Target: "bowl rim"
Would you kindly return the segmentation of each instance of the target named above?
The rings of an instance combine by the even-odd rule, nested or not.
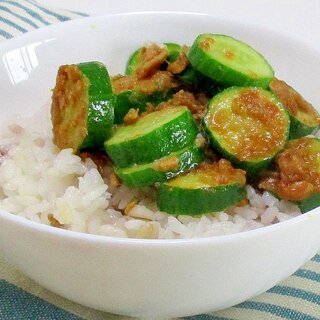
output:
[[[315,216],[320,214],[320,206],[310,211],[285,221],[251,230],[244,231],[230,234],[214,236],[209,236],[197,238],[175,239],[147,239],[123,238],[92,234],[83,232],[64,229],[54,227],[30,220],[4,210],[0,209],[0,218],[16,224],[24,228],[28,228],[32,231],[36,231],[50,235],[87,241],[95,243],[104,243],[124,245],[145,245],[149,246],[168,245],[194,245],[206,243],[209,244],[225,242],[231,242],[235,239],[251,238],[256,236],[274,232],[279,229],[283,229],[302,222]],[[170,11],[145,11],[125,12],[106,14],[84,17],[47,26],[25,33],[4,41],[0,43],[0,56],[10,48],[20,46],[24,42],[62,29],[75,27],[79,25],[89,25],[95,22],[100,22],[108,18],[145,15],[166,15],[193,16],[210,18],[214,18],[220,23],[229,23],[235,26],[244,26],[247,28],[254,28],[260,32],[265,32],[280,37],[284,37],[289,41],[293,41],[298,44],[303,44],[307,49],[320,52],[320,43],[310,44],[288,32],[280,31],[251,22],[244,22],[239,19],[232,19],[219,16],[211,13],[186,11],[187,12],[180,12]]]
[[[56,30],[63,29],[71,25],[78,25],[89,24],[95,21],[99,22],[102,20],[115,17],[120,17],[144,15],[146,16],[151,15],[165,15],[194,16],[212,18],[221,23],[227,23],[248,28],[255,28],[260,32],[264,32],[286,38],[288,40],[296,42],[298,44],[302,44],[310,49],[320,51],[320,42],[311,44],[299,37],[287,31],[281,30],[276,30],[269,26],[262,25],[256,22],[252,22],[244,21],[239,18],[224,17],[220,15],[203,11],[184,11],[162,10],[147,10],[143,11],[134,11],[111,13],[104,13],[100,15],[86,16],[64,21],[59,23],[44,26],[16,36],[12,38],[0,42],[0,55],[3,48],[10,46],[21,40],[21,41],[26,40],[30,37],[34,37],[43,33],[47,33]]]

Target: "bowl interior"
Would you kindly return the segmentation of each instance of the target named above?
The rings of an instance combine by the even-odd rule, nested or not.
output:
[[[318,91],[320,80],[320,44],[315,44],[312,48],[305,44],[297,41],[292,35],[276,33],[267,29],[241,22],[230,21],[210,15],[194,13],[147,12],[149,13],[130,13],[88,18],[64,23],[39,30],[2,43],[0,47],[0,54],[2,58],[0,64],[0,88],[2,101],[0,121],[9,117],[14,114],[25,115],[32,114],[43,106],[50,103],[52,89],[54,85],[57,69],[61,65],[95,60],[103,62],[107,67],[111,75],[123,73],[128,57],[133,51],[147,42],[175,42],[181,44],[191,45],[198,34],[205,32],[227,34],[246,42],[260,52],[270,63],[274,68],[277,77],[286,81],[296,89],[319,110],[320,98]]]

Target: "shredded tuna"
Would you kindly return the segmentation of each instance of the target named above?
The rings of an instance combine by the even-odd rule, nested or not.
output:
[[[195,141],[195,145],[199,148],[204,148],[206,145],[206,141],[204,137],[202,136],[200,136],[196,138]]]
[[[60,223],[54,216],[53,214],[48,214],[47,218],[48,218],[49,221],[51,226],[55,227],[60,228],[64,227],[64,224]]]
[[[86,160],[87,159],[91,159],[97,167],[97,170],[101,173],[103,173],[103,168],[107,165],[110,160],[106,154],[101,152],[81,152],[79,155],[84,163]]]
[[[316,124],[320,125],[320,117],[318,113],[311,104],[304,99],[300,94],[285,82],[281,80],[275,78],[270,82],[269,86],[271,90],[288,110],[292,116],[297,116],[299,111],[301,111],[307,114],[316,118]]]
[[[137,200],[135,199],[131,201],[130,201],[124,210],[124,214],[127,215],[128,215],[131,210],[137,205]]]
[[[113,187],[117,188],[121,186],[121,184],[120,180],[117,175],[113,172],[110,175],[109,180],[110,178],[110,185]]]
[[[156,161],[154,164],[154,166],[157,170],[162,171],[174,170],[178,168],[179,164],[179,158],[176,157],[176,156],[172,156],[161,160]]]
[[[158,71],[149,78],[143,79],[138,79],[137,76],[117,76],[112,79],[112,86],[114,94],[118,94],[124,91],[135,90],[141,92],[145,94],[150,95],[158,91],[166,92],[171,89],[177,87],[178,83],[176,81],[173,77],[172,74],[166,71]]]
[[[270,192],[276,192],[277,184],[280,178],[280,175],[278,171],[274,171],[270,170],[271,171],[266,171],[261,178],[258,185],[259,188]]]
[[[135,123],[139,118],[139,114],[137,109],[135,109],[131,108],[125,116],[124,119],[124,125],[129,125]]]
[[[140,59],[141,61],[136,70],[136,75],[138,80],[143,79],[148,77],[158,71],[160,67],[166,60],[168,56],[168,51],[166,47],[160,47],[156,44],[152,44],[149,46],[143,47],[141,50],[140,55]]]
[[[288,145],[287,149],[282,152],[277,158],[276,162],[277,166],[276,172],[270,172],[264,176],[259,184],[259,187],[268,191],[274,191],[283,199],[297,201],[304,199],[316,192],[320,192],[320,175],[318,171],[316,162],[320,155],[320,152],[315,155],[308,152],[308,148],[309,138],[302,138],[299,140],[292,140]]]
[[[176,60],[168,64],[167,71],[168,71],[174,74],[178,74],[185,70],[189,64],[189,61],[186,53],[188,49],[186,46],[184,46],[181,53],[180,54]]]
[[[203,99],[203,96],[201,96],[201,100],[198,100],[193,93],[182,90],[181,90],[174,94],[172,98],[173,99],[170,99],[166,102],[162,103],[158,106],[160,109],[169,106],[185,106],[191,111],[193,115],[196,120],[200,120],[203,116],[206,110],[206,103],[207,101]]]

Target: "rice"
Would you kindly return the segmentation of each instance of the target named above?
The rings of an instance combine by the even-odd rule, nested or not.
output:
[[[247,205],[226,210],[227,211],[198,216],[182,216],[174,217],[158,210],[155,201],[155,192],[154,188],[131,189],[123,185],[117,188],[110,185],[109,176],[112,169],[106,165],[102,175],[90,159],[83,162],[79,156],[73,154],[71,149],[58,150],[52,141],[51,124],[47,107],[31,118],[17,118],[12,122],[4,125],[0,140],[0,208],[30,220],[71,230],[93,234],[114,237],[176,239],[207,237],[230,234],[254,229],[290,219],[301,214],[300,210],[296,205],[276,198],[267,192],[259,194],[250,186],[246,187],[249,201]],[[130,210],[125,209],[130,205]]]

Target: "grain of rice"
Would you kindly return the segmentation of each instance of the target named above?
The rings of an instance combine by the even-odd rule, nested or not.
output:
[[[102,225],[98,230],[98,234],[100,235],[114,237],[126,238],[128,237],[125,231],[115,226],[111,225]]]
[[[272,224],[276,217],[279,212],[277,208],[275,207],[269,207],[265,210],[264,214],[261,215],[261,221],[263,225],[268,225]]]

